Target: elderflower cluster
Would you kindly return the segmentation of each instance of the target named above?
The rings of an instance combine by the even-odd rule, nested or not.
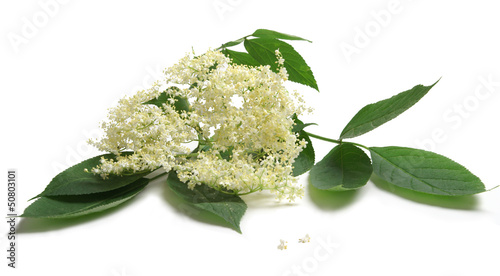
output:
[[[176,64],[165,70],[165,79],[158,81],[153,87],[121,100],[118,106],[110,110],[108,120],[101,125],[106,134],[101,139],[90,141],[97,149],[117,154],[116,159],[102,159],[100,165],[92,169],[93,173],[106,177],[111,174],[121,175],[154,170],[161,167],[167,171],[176,170],[180,180],[191,188],[203,184],[224,192],[230,191],[236,194],[244,194],[265,190],[273,191],[279,200],[286,198],[291,201],[303,195],[303,187],[297,184],[297,178],[292,176],[293,162],[306,145],[305,140],[299,140],[296,134],[291,131],[293,126],[292,115],[307,111],[302,99],[296,92],[290,93],[283,86],[288,77],[281,54],[277,51],[278,73],[273,72],[269,66],[253,67],[235,64],[219,51],[209,51],[203,55],[195,57],[187,55]],[[165,90],[170,96],[161,106],[145,103],[159,98]],[[189,109],[176,109],[176,103],[182,99],[189,103]]]

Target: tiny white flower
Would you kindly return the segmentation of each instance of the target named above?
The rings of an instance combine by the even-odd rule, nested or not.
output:
[[[299,243],[305,243],[310,242],[310,237],[307,233],[304,238],[300,239],[299,238]]]
[[[280,243],[277,248],[280,250],[284,250],[287,249],[287,242],[281,239],[280,238]]]

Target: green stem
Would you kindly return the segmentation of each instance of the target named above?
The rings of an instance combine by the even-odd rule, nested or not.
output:
[[[345,141],[328,138],[314,134],[308,132],[304,132],[311,137],[321,140],[333,143],[339,144],[346,143],[358,146],[363,148],[369,150],[369,148],[363,145],[357,143],[351,142],[345,142]]]
[[[341,144],[342,142],[343,141],[339,140],[328,138],[314,134],[308,132],[304,132],[311,137],[321,140],[334,143]]]
[[[242,193],[237,193],[238,196],[247,195],[258,191],[262,191],[264,189],[259,189],[260,188],[253,190],[253,189],[248,192]]]
[[[361,147],[367,150],[369,150],[369,147],[365,146],[364,145],[352,142],[345,142],[343,143],[348,143],[356,146]]]
[[[227,43],[225,43],[214,50],[217,50],[215,51],[226,49],[228,48],[222,46],[225,44]],[[245,36],[239,39],[233,41],[244,40],[249,37],[253,35],[248,35],[246,36]]]
[[[186,154],[179,154],[174,156],[177,157],[184,157],[188,158],[192,157],[196,157],[200,154],[196,152],[192,153]]]

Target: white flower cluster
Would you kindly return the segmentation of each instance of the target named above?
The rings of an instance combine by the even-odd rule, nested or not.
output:
[[[101,160],[101,164],[91,171],[106,178],[109,174],[128,174],[153,170],[162,167],[167,171],[176,170],[180,179],[192,188],[196,185],[205,184],[222,192],[242,194],[265,190],[273,191],[279,199],[287,198],[291,201],[303,195],[303,189],[292,175],[293,162],[307,143],[299,139],[291,130],[293,126],[292,114],[302,114],[306,109],[303,104],[303,100],[296,92],[290,93],[284,87],[287,75],[281,55],[277,52],[279,73],[273,72],[269,66],[252,67],[235,64],[220,51],[210,51],[194,58],[188,54],[175,65],[165,70],[165,79],[154,84],[152,88],[139,92],[133,96],[122,99],[117,107],[110,110],[108,121],[101,124],[106,134],[99,140],[89,141],[99,149],[119,155],[115,160]],[[165,90],[171,97],[161,106],[144,103],[158,98]],[[179,110],[175,104],[180,99],[188,100],[189,110]],[[190,147],[193,141],[197,144],[197,148]],[[120,153],[127,151],[134,153],[125,155]]]
[[[311,240],[309,235],[307,233],[304,238],[299,239],[299,243],[307,243],[311,241],[309,240]]]
[[[288,248],[287,243],[287,241],[280,239],[280,243],[277,248],[280,250],[284,250]]]

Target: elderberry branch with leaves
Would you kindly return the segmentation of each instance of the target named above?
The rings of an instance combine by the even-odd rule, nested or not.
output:
[[[247,208],[240,196],[252,193],[266,191],[273,192],[278,200],[294,201],[304,196],[304,189],[298,180],[300,175],[309,172],[309,184],[321,190],[340,191],[358,189],[366,184],[373,173],[392,184],[417,192],[449,196],[470,195],[486,191],[481,180],[461,165],[441,155],[423,150],[401,147],[374,147],[362,145],[350,140],[374,129],[397,117],[418,102],[437,82],[429,86],[418,85],[387,99],[363,107],[344,128],[337,139],[323,137],[304,130],[315,123],[303,123],[298,117],[311,111],[299,92],[286,90],[286,81],[292,81],[320,91],[311,69],[297,51],[287,41],[310,41],[299,37],[261,28],[250,35],[226,43],[201,55],[189,54],[164,71],[164,78],[156,81],[152,87],[120,100],[118,106],[110,110],[108,118],[101,126],[105,136],[88,142],[105,153],[77,164],[55,176],[45,189],[25,211],[21,216],[27,218],[66,218],[80,216],[112,208],[134,197],[155,179],[164,179],[170,191],[191,205],[220,217],[232,228],[241,233],[240,222]],[[336,144],[328,154],[316,164],[312,138]],[[246,52],[237,51],[232,48],[242,44]]]

